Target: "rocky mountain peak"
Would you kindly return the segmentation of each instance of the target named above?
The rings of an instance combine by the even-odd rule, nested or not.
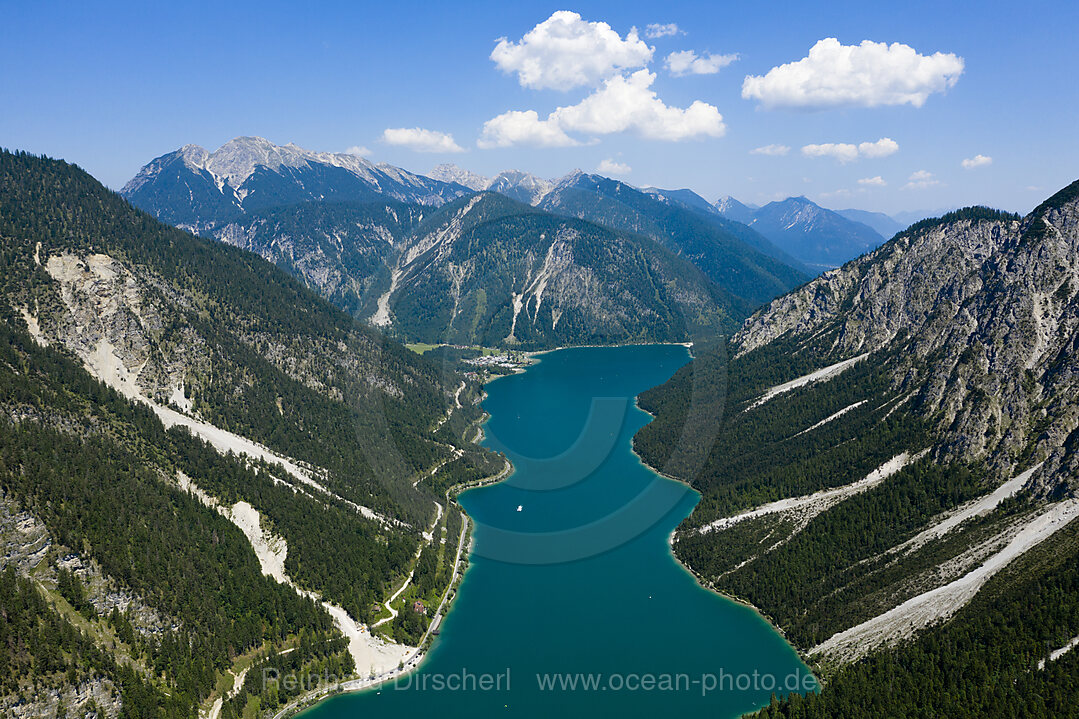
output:
[[[752,221],[754,210],[760,209],[755,206],[748,205],[741,202],[729,195],[718,199],[714,206],[719,213],[728,219],[748,224]]]
[[[137,206],[170,223],[200,232],[207,232],[240,214],[273,206],[289,206],[312,201],[369,201],[377,197],[404,202],[438,206],[468,193],[470,189],[455,182],[445,182],[412,173],[387,164],[375,165],[355,154],[310,151],[295,144],[277,145],[261,137],[242,136],[231,140],[212,152],[191,144],[152,160],[120,191],[123,196]]]
[[[476,191],[486,190],[491,182],[490,178],[460,167],[452,163],[443,163],[432,169],[427,175],[431,178],[445,182],[456,183]]]
[[[500,173],[489,183],[486,189],[504,194],[520,201],[530,204],[535,205],[556,186],[550,181],[536,176],[527,172],[516,170],[508,170]]]

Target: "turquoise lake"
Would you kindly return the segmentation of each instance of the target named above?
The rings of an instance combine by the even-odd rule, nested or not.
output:
[[[474,717],[500,714],[533,717],[655,716],[697,712],[710,717],[734,717],[767,704],[771,694],[816,687],[808,669],[778,633],[753,610],[704,590],[674,559],[668,543],[671,532],[696,504],[698,495],[682,484],[661,477],[641,463],[632,451],[631,438],[650,419],[632,400],[641,391],[662,383],[690,359],[685,347],[656,345],[603,348],[575,348],[546,353],[526,371],[488,384],[486,445],[507,452],[517,471],[503,483],[465,492],[459,499],[475,523],[475,544],[468,571],[432,650],[418,672],[375,690],[332,698],[304,713],[304,719],[386,716]]]

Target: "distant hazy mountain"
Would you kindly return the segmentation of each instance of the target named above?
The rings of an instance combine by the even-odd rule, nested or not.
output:
[[[471,192],[468,187],[411,173],[386,164],[375,165],[356,155],[308,151],[293,144],[279,146],[259,137],[238,137],[211,153],[197,145],[188,145],[151,161],[121,190],[121,194],[133,204],[170,224],[201,232],[214,225],[257,210],[312,201],[357,201],[390,199],[417,204],[437,206]]]
[[[891,216],[883,213],[855,209],[835,210],[838,214],[850,220],[869,226],[884,238],[889,239],[897,233],[906,228],[910,223],[904,226]]]
[[[728,219],[738,219],[766,237],[782,250],[802,262],[816,269],[826,269],[836,267],[880,245],[885,239],[878,231],[867,225],[850,219],[834,211],[823,208],[804,197],[792,197],[782,201],[773,202],[754,210],[727,196],[716,205]]]
[[[214,228],[215,238],[256,253],[285,269],[357,318],[369,320],[404,340],[548,348],[558,345],[691,340],[703,333],[733,332],[752,306],[715,285],[685,258],[680,258],[650,239],[548,214],[496,193],[482,193],[450,204],[439,210],[393,202],[341,203],[307,203],[252,212]]]
[[[676,199],[683,191],[642,191],[619,181],[578,171],[562,178],[538,205],[542,209],[558,214],[580,218],[615,228],[643,234],[654,239],[692,262],[711,279],[726,290],[755,304],[768,300],[804,282],[808,275],[802,269],[776,257],[783,254],[764,237],[742,224],[728,220],[715,213],[706,213]]]
[[[515,170],[509,170],[501,173],[491,180],[485,189],[502,194],[518,201],[533,205],[538,204],[554,186],[553,182],[528,173]]]
[[[717,215],[721,214],[717,208],[700,195],[688,189],[669,190],[652,187],[641,188],[641,191],[665,203],[679,203],[708,215]]]
[[[491,178],[473,172],[450,163],[440,165],[433,169],[429,176],[434,179],[449,183],[455,183],[477,191],[490,190],[527,204],[536,205],[554,187],[557,181],[547,180],[526,172],[515,170],[506,170]]]
[[[743,203],[728,195],[718,200],[714,206],[718,212],[729,219],[748,224],[753,220],[753,213],[759,208],[754,205],[748,205]]]
[[[402,339],[547,347],[561,344],[687,340],[702,330],[730,332],[756,306],[804,282],[811,274],[755,230],[722,217],[707,201],[689,190],[639,190],[617,181],[576,171],[554,182],[520,171],[505,171],[490,179],[450,164],[438,166],[428,178],[385,165],[375,166],[356,156],[309,152],[291,145],[280,147],[258,138],[238,138],[212,154],[191,145],[150,162],[123,190],[123,194],[166,221],[254,252],[291,272],[353,315],[388,327]],[[457,213],[440,224],[429,207],[448,201]],[[464,199],[480,186],[491,190],[473,203]]]
[[[756,205],[743,205],[729,197],[715,206],[690,189],[637,188],[616,180],[575,170],[556,180],[547,180],[525,172],[510,170],[489,179],[452,164],[443,164],[431,171],[434,178],[500,193],[516,200],[560,214],[578,217],[619,229],[643,233],[662,241],[679,253],[686,251],[686,242],[691,241],[686,221],[673,223],[667,218],[658,224],[653,220],[660,216],[693,214],[688,226],[696,226],[704,219],[713,226],[703,233],[707,235],[718,233],[725,238],[720,245],[734,235],[739,242],[809,277],[817,271],[778,247],[764,236],[741,225],[743,215],[750,219]],[[768,280],[761,282],[751,273],[743,277],[748,284],[735,292],[755,303],[768,299],[785,289],[786,277],[777,286]],[[730,249],[719,246],[705,249],[702,244],[701,251],[687,255],[713,279],[726,287],[733,278],[716,275],[719,265],[708,256],[713,252],[728,254]],[[632,193],[639,193],[629,208],[623,200]],[[737,215],[732,223],[724,214],[724,209]],[[573,197],[582,189],[589,194]]]

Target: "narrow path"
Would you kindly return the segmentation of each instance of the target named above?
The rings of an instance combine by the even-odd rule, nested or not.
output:
[[[460,393],[465,389],[466,385],[464,381],[462,381],[455,391],[454,398],[454,406],[449,409],[444,416],[440,417],[438,421],[433,427],[432,432],[437,432],[452,415],[454,410],[463,408],[460,402]]]
[[[279,710],[271,719],[281,719],[318,700],[332,693],[356,691],[376,686],[395,679],[416,669],[424,658],[423,645],[440,624],[454,586],[461,575],[462,557],[465,551],[465,540],[471,527],[471,521],[466,513],[458,508],[461,513],[462,525],[450,580],[429,626],[417,648],[402,661],[399,669],[395,669],[364,678],[356,679],[321,688],[299,697]],[[504,466],[498,474],[485,479],[447,489],[445,497],[449,508],[454,504],[453,497],[465,490],[502,481],[512,472],[513,466],[508,460],[504,460]],[[482,429],[476,441],[482,436]]]
[[[458,577],[461,557],[464,545],[465,538],[470,525],[470,519],[462,513],[462,529],[458,539],[458,545],[450,580],[446,590],[425,635],[421,640],[421,647],[432,631],[436,630],[440,623],[444,606],[448,600],[449,594]]]
[[[344,609],[325,600],[316,592],[304,589],[295,584],[285,572],[284,566],[288,548],[283,538],[272,535],[262,527],[260,515],[249,503],[242,501],[231,506],[226,506],[197,486],[183,472],[177,472],[177,484],[197,498],[206,506],[213,509],[233,523],[247,538],[259,562],[262,573],[289,587],[301,596],[316,600],[330,614],[339,630],[348,641],[348,650],[353,659],[356,672],[361,674],[369,666],[373,674],[394,669],[415,648],[386,641],[370,634],[365,627],[350,616]],[[209,719],[215,719],[223,700],[219,697],[210,708]]]
[[[440,503],[435,502],[437,512],[436,517],[428,531],[423,534],[425,541],[421,542],[412,560],[410,572],[400,588],[381,604],[390,612],[390,616],[377,621],[370,627],[375,628],[393,620],[397,617],[398,613],[391,605],[407,588],[413,579],[418,560],[424,548],[430,544],[433,538],[433,533],[443,515],[443,507]]]
[[[333,693],[357,691],[382,684],[412,671],[417,668],[424,657],[423,646],[433,630],[439,625],[451,591],[460,574],[465,537],[470,526],[470,519],[462,513],[463,522],[453,569],[450,580],[430,625],[416,648],[400,662],[400,667],[364,678],[356,679],[321,688],[300,697],[283,707],[272,718],[281,719],[318,700]]]

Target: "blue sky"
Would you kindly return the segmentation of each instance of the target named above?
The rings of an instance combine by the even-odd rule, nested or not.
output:
[[[576,167],[593,172],[602,162],[631,168],[620,177],[634,184],[692,188],[711,200],[725,193],[755,203],[802,193],[830,207],[854,207],[891,212],[980,203],[1024,211],[1079,176],[1079,86],[1071,79],[1079,63],[1079,4],[1073,2],[983,3],[760,3],[529,2],[418,3],[405,0],[391,3],[325,3],[304,11],[273,3],[109,4],[5,3],[0,15],[0,145],[73,160],[111,187],[119,187],[149,159],[191,142],[212,150],[236,135],[254,135],[326,152],[366,147],[370,158],[422,172],[447,161],[487,175],[511,167],[554,178]],[[962,73],[946,89],[928,90],[920,107],[876,94],[835,106],[761,108],[762,101],[743,97],[744,79],[802,59],[825,37],[851,47],[865,40],[906,45],[921,58],[943,53],[962,59]],[[485,123],[511,110],[534,110],[541,121],[558,107],[577,106],[616,76],[619,82],[644,69],[656,75],[648,88],[664,108],[705,107],[698,133],[631,124],[625,131],[597,131],[586,117],[558,121],[575,146],[478,147]],[[582,24],[604,23],[626,44],[634,26],[652,58],[577,83],[526,83],[513,67],[525,50],[499,68],[491,57],[499,37],[514,45],[559,9],[578,13]],[[423,152],[384,141],[386,128],[421,128],[451,135],[462,152]],[[699,57],[738,55],[713,74],[673,76],[664,61],[670,53],[691,50]],[[811,158],[803,146],[875,143],[886,137],[898,147],[877,152],[827,147]],[[648,38],[649,24],[676,24],[678,34]],[[791,148],[783,156],[750,153],[769,144]],[[992,159],[970,169],[961,163],[981,155]],[[771,98],[782,100],[783,77],[778,77]],[[929,88],[935,71],[948,72],[945,61],[929,68]],[[722,114],[720,134],[710,113]]]

